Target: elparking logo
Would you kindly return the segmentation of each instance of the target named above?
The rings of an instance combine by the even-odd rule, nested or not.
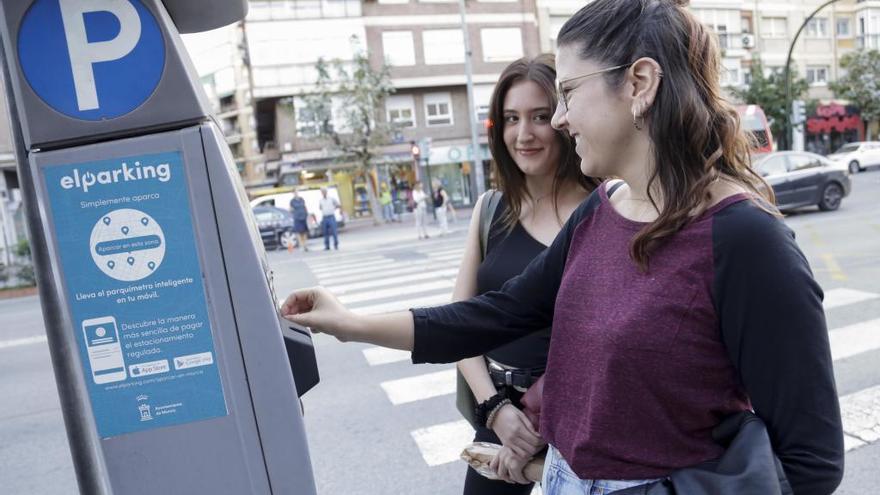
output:
[[[138,0],[36,0],[24,16],[18,36],[18,54],[21,67],[29,85],[44,102],[62,114],[82,120],[99,120],[115,118],[129,113],[145,102],[155,90],[162,76],[165,60],[165,46],[162,33],[152,13]]]

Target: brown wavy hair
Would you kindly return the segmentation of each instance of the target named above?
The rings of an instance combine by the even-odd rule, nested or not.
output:
[[[709,187],[716,180],[725,178],[741,185],[752,193],[758,205],[769,212],[778,214],[772,189],[751,167],[749,136],[742,129],[737,111],[722,97],[720,83],[721,58],[716,36],[686,9],[688,1],[672,0],[597,0],[584,7],[565,23],[558,35],[558,46],[575,47],[580,58],[593,60],[608,66],[628,64],[647,56],[659,64],[663,74],[654,102],[644,115],[651,142],[655,166],[648,184],[648,197],[660,216],[635,235],[630,247],[630,256],[643,270],[647,269],[651,252],[666,239],[680,230],[704,210],[710,199]],[[624,83],[625,71],[612,71],[604,76],[605,82],[615,89]],[[658,206],[651,192],[656,182],[662,194],[662,208]]]
[[[504,101],[507,93],[514,84],[527,80],[536,83],[545,93],[551,116],[555,111],[558,101],[555,81],[556,77],[555,58],[553,54],[542,54],[532,58],[522,58],[508,65],[500,76],[491,97],[489,113],[488,143],[493,159],[493,165],[498,189],[504,196],[507,208],[502,218],[502,224],[510,231],[520,219],[523,199],[532,199],[526,187],[525,175],[519,168],[510,154],[504,141]],[[580,159],[576,153],[574,140],[565,132],[555,131],[557,144],[560,150],[560,160],[557,167],[552,189],[553,205],[559,223],[563,223],[559,215],[557,194],[565,182],[576,183],[590,193],[597,186],[598,182],[583,175],[580,170]]]

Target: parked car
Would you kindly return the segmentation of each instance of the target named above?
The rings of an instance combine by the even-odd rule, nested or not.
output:
[[[321,198],[320,189],[299,189],[299,194],[305,201],[309,216],[307,221],[309,230],[309,237],[317,237],[321,235],[321,221],[323,217],[319,208],[319,202]],[[285,192],[258,196],[250,201],[252,207],[264,206],[273,207],[289,211],[289,205],[293,196],[293,192]],[[335,214],[337,224],[340,229],[344,227],[346,220],[340,208]],[[338,190],[335,186],[327,187],[328,196],[339,200]]]
[[[272,248],[287,248],[290,244],[296,245],[296,237],[293,230],[294,223],[292,215],[289,211],[279,208],[267,206],[259,206],[253,208],[253,213],[263,241],[264,245],[267,249]]]
[[[842,199],[851,192],[851,183],[848,169],[814,153],[785,151],[769,153],[756,158],[752,166],[772,187],[776,196],[777,205],[780,210],[789,210],[800,207],[816,205],[823,211],[836,210],[841,205]]]
[[[880,166],[880,142],[872,141],[870,142],[855,142],[846,144],[830,155],[827,158],[836,163],[840,163],[847,167],[850,173],[854,174],[864,170],[868,167],[873,166]]]

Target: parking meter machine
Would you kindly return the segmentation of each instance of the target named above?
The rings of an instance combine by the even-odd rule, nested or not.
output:
[[[318,381],[309,331],[281,322],[262,245],[232,157],[221,132],[210,118],[210,109],[178,33],[212,28],[240,19],[247,9],[245,0],[24,0],[0,3],[2,55],[21,182],[51,354],[80,491],[85,494],[313,494],[315,489],[298,396]]]

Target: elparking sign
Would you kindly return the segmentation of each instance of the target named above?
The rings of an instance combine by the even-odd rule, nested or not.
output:
[[[92,121],[116,118],[127,114],[141,105],[153,94],[161,79],[165,63],[165,43],[157,22],[152,13],[138,0],[36,0],[24,16],[18,38],[18,53],[20,65],[30,87],[44,102],[56,111],[73,118]]]

